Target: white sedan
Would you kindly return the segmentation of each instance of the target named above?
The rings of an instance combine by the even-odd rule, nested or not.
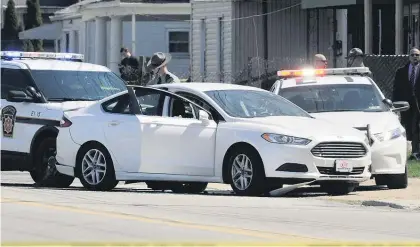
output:
[[[315,119],[295,105],[281,97],[258,88],[220,83],[177,83],[157,85],[152,87],[129,86],[126,91],[104,99],[88,107],[65,113],[57,140],[57,168],[59,172],[79,178],[84,187],[93,190],[112,190],[121,181],[146,182],[151,189],[168,190],[185,193],[198,193],[204,191],[209,182],[231,184],[232,189],[239,195],[260,195],[275,189],[281,188],[283,184],[293,184],[309,181],[320,182],[329,193],[349,193],[360,183],[370,178],[371,153],[366,136],[361,132],[352,128],[340,127]]]
[[[362,128],[369,125],[372,138],[372,173],[378,185],[386,185],[391,189],[397,189],[406,188],[408,184],[407,167],[407,145],[406,132],[399,120],[397,113],[409,109],[409,104],[405,102],[392,102],[384,97],[380,89],[372,79],[364,75],[370,72],[368,68],[362,67],[360,68],[339,68],[320,70],[309,70],[279,71],[280,75],[287,75],[284,79],[276,82],[272,87],[271,91],[293,102],[318,119],[326,120],[337,125],[358,128]]]

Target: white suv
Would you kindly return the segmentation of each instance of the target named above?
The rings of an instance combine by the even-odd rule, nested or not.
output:
[[[270,91],[289,100],[308,112],[316,118],[323,119],[336,124],[366,130],[367,125],[370,133],[372,150],[372,173],[377,185],[386,185],[391,189],[407,188],[407,143],[405,131],[399,120],[397,113],[409,109],[409,104],[405,102],[392,102],[386,98],[373,80],[369,76],[371,71],[366,66],[358,68],[341,68],[314,70],[289,70],[279,71],[278,75],[283,78],[275,82]]]
[[[56,171],[55,162],[57,127],[66,123],[62,121],[64,111],[75,109],[87,106],[93,102],[116,93],[126,90],[125,82],[106,67],[87,63],[83,63],[83,55],[79,54],[59,53],[2,51],[1,56],[1,119],[2,123],[1,152],[1,171],[29,171],[32,178],[38,186],[59,187],[66,187],[70,186],[74,178],[60,174]]]

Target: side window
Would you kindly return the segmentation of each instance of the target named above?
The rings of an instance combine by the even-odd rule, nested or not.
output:
[[[111,113],[124,114],[132,114],[130,107],[129,95],[128,94],[124,94],[124,95],[117,97],[113,99],[102,104],[102,106],[105,112]]]
[[[191,118],[196,118],[196,111],[191,103],[181,98],[175,97],[169,97],[171,98],[170,103],[170,111],[169,116],[172,117]]]
[[[137,100],[141,108],[144,115],[153,116],[162,116],[163,106],[165,95],[162,93],[158,91],[141,88],[142,89],[137,89],[135,92]]]
[[[2,99],[6,99],[9,92],[9,91],[14,90],[21,91],[25,91],[27,86],[31,85],[30,80],[27,70],[17,69],[1,68],[1,97]]]
[[[217,121],[219,121],[223,120],[223,118],[215,109],[202,99],[199,97],[189,93],[185,92],[177,92],[175,93],[186,98],[190,100],[207,110],[212,114],[212,118]]]

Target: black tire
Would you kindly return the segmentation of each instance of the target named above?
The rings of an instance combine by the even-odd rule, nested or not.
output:
[[[229,154],[229,158],[227,160],[228,163],[224,164],[228,168],[229,182],[232,188],[237,195],[246,196],[260,196],[265,193],[268,188],[266,188],[266,179],[262,161],[257,151],[249,147],[243,147],[235,149]],[[237,168],[237,175],[245,176],[247,173],[250,178],[248,184],[243,187],[244,188],[239,188],[235,181],[234,175],[232,173],[234,160],[237,158],[241,159],[241,158],[248,157],[250,162],[251,172],[248,172],[243,169],[240,172]]]
[[[66,188],[70,186],[74,181],[74,177],[59,173],[56,168],[55,164],[56,162],[55,158],[56,152],[56,138],[52,137],[48,137],[43,139],[40,144],[36,149],[33,155],[34,157],[34,170],[30,171],[30,174],[36,186],[45,187]]]
[[[390,189],[404,189],[408,187],[408,174],[407,165],[405,168],[405,172],[404,174],[388,175],[387,183],[387,187]]]
[[[358,185],[357,183],[341,182],[328,182],[326,183],[321,183],[321,189],[325,191],[330,195],[346,195],[354,191],[355,189]]]
[[[208,183],[204,182],[189,182],[185,183],[177,182],[173,182],[170,187],[172,192],[175,193],[179,193],[196,194],[204,192],[207,187]]]
[[[171,188],[169,183],[168,182],[160,181],[150,181],[145,184],[152,190],[157,190],[162,191],[169,190]]]
[[[77,173],[81,183],[86,189],[96,191],[109,191],[113,189],[117,186],[118,182],[115,176],[115,172],[112,159],[108,151],[102,145],[94,143],[95,144],[89,144],[85,146],[80,150],[80,154],[77,158],[77,163],[76,165],[77,169]],[[86,154],[95,152],[99,151],[96,161],[92,161],[93,165],[92,167],[86,169],[85,173],[89,172],[90,176],[90,180],[97,180],[97,176],[93,176],[91,172],[100,171],[100,170],[104,171],[105,170],[104,174],[99,176],[99,182],[95,181],[88,181],[83,174],[83,170],[88,163],[84,159]],[[105,163],[103,166],[99,166],[96,162]]]
[[[382,175],[376,175],[375,178],[375,184],[378,186],[382,186],[387,185],[387,180],[386,176]]]

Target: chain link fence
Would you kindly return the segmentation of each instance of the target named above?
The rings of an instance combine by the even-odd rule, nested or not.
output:
[[[373,75],[372,78],[380,88],[383,93],[387,98],[391,98],[392,96],[393,87],[394,83],[395,75],[397,69],[404,66],[408,63],[409,59],[409,55],[367,55],[364,60],[364,64],[371,70]]]

